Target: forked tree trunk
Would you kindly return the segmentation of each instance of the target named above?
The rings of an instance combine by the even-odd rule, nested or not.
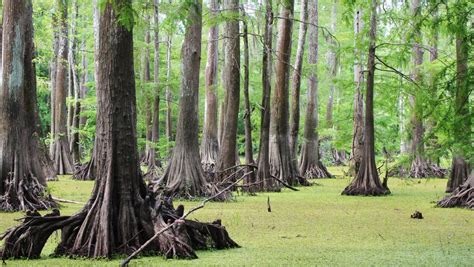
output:
[[[297,174],[297,168],[295,162],[292,161],[291,156],[289,142],[289,105],[288,101],[289,93],[289,64],[291,56],[291,42],[293,22],[294,4],[294,0],[282,2],[280,13],[278,37],[276,49],[276,54],[277,58],[275,68],[276,72],[275,87],[272,103],[270,130],[269,156],[270,170],[270,174],[291,185],[298,185]]]
[[[472,167],[469,164],[470,157],[472,162],[472,131],[471,127],[472,117],[472,113],[470,103],[470,94],[471,90],[468,75],[468,66],[469,46],[467,40],[468,32],[466,28],[467,23],[465,18],[459,16],[457,24],[459,28],[456,34],[456,93],[454,105],[455,115],[454,114],[453,130],[455,143],[453,149],[453,157],[451,174],[448,182],[446,191],[451,192],[464,183],[468,176],[469,172]],[[472,192],[471,194],[471,206],[472,204]],[[472,187],[472,180],[471,183],[471,189]]]
[[[200,149],[201,161],[203,168],[206,172],[213,172],[216,162],[219,148],[218,137],[217,112],[218,114],[217,93],[218,71],[218,47],[219,29],[217,24],[210,27],[208,37],[208,41],[207,62],[205,72],[206,100],[203,136]],[[218,13],[219,5],[217,0],[211,0],[209,8],[213,17],[216,17]]]
[[[59,40],[58,47],[58,55],[56,63],[56,69],[54,95],[54,121],[53,144],[53,152],[52,156],[55,166],[57,174],[73,174],[73,167],[68,139],[67,120],[67,108],[66,104],[67,86],[68,56],[68,41],[67,18],[67,5],[65,0],[56,0],[56,4],[57,10],[56,17],[58,28]]]
[[[300,95],[301,81],[304,50],[306,38],[308,14],[308,0],[301,0],[301,22],[299,30],[298,41],[296,56],[292,79],[291,107],[290,120],[290,150],[292,159],[297,165],[297,159],[298,135],[299,131],[300,111]]]
[[[318,133],[318,77],[317,73],[318,61],[318,26],[318,1],[316,0],[311,0],[309,12],[309,22],[311,23],[309,31],[309,44],[308,63],[311,67],[308,81],[307,100],[308,101],[305,119],[304,134],[304,141],[302,147],[301,158],[299,168],[300,175],[306,178],[328,178],[332,177],[320,160],[319,142]]]
[[[245,130],[245,163],[248,165],[254,165],[253,153],[252,132],[252,126],[251,119],[252,109],[250,104],[249,89],[249,54],[248,31],[248,25],[245,19],[246,15],[244,7],[242,7],[242,16],[244,17],[243,24],[244,53],[244,92],[245,112],[244,116]],[[247,171],[252,171],[247,177],[245,182],[249,185],[256,182],[254,173],[252,168],[248,166]],[[252,187],[247,189],[253,189]]]
[[[227,99],[226,99],[224,124],[222,136],[222,143],[219,148],[219,154],[216,167],[221,171],[235,165],[237,152],[236,150],[237,128],[240,97],[240,42],[239,23],[238,19],[233,18],[226,20],[225,27],[226,40],[224,44],[225,46],[225,54],[224,73],[225,71],[224,87],[226,91]],[[224,0],[224,9],[231,15],[238,16],[239,12],[239,0]]]
[[[201,53],[202,11],[201,0],[195,0],[193,5],[189,5],[188,21],[181,53],[182,60],[181,71],[181,97],[179,103],[180,110],[177,127],[176,144],[166,170],[163,176],[155,182],[155,190],[159,190],[160,187],[164,186],[165,195],[177,196],[185,198],[190,198],[209,195],[212,193],[210,184],[205,179],[200,161],[198,135],[199,127],[198,109],[199,85],[199,74]]]
[[[30,0],[4,0],[3,5],[2,68],[0,94],[0,203],[0,210],[7,211],[46,209],[56,206],[55,202],[47,196],[45,189],[47,179],[55,176],[45,164],[45,151],[41,150],[39,139],[39,125],[38,116],[32,115],[38,112],[35,75],[33,60],[34,49],[33,40],[32,5]]]
[[[373,196],[391,194],[387,186],[381,183],[377,170],[375,160],[375,147],[373,102],[374,92],[375,57],[376,43],[376,38],[377,0],[371,0],[371,7],[369,39],[369,48],[367,68],[368,68],[367,81],[366,104],[364,155],[359,171],[351,183],[351,184],[346,187],[342,193],[346,195],[371,195]]]
[[[270,121],[271,111],[270,103],[271,97],[272,58],[272,37],[273,21],[272,0],[265,0],[265,22],[262,64],[262,107],[261,116],[260,139],[258,161],[257,182],[248,189],[252,192],[259,191],[270,191],[279,190],[279,185],[276,184],[274,179],[271,179],[270,175],[269,152]]]
[[[363,155],[364,134],[363,115],[363,97],[362,88],[364,80],[362,58],[362,54],[359,48],[362,42],[362,36],[363,22],[361,9],[357,9],[355,13],[354,22],[354,34],[355,38],[354,45],[354,54],[355,58],[354,65],[354,79],[355,87],[353,107],[353,131],[350,161],[350,171],[353,176],[357,175],[360,167]]]

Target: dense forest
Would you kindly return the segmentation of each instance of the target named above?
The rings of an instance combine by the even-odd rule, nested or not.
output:
[[[239,0],[3,0],[1,8],[0,157],[0,211],[26,211],[21,224],[4,232],[3,258],[38,258],[52,232],[63,231],[54,254],[95,258],[124,254],[131,255],[125,263],[140,252],[158,253],[169,258],[196,258],[195,249],[238,247],[219,219],[211,223],[185,218],[210,201],[234,200],[236,194],[255,195],[317,186],[321,179],[351,178],[339,191],[343,195],[384,196],[398,192],[390,186],[393,179],[442,179],[446,187],[437,191],[449,193],[437,199],[435,206],[474,208],[474,185],[473,92],[474,76],[472,44],[474,23],[473,6],[469,0],[370,0]],[[68,176],[81,183],[95,180],[89,200],[71,216],[60,215],[60,201],[51,195],[48,185]],[[171,199],[201,201],[201,205],[185,213],[182,205],[174,207]],[[42,216],[37,211],[52,209],[52,213]],[[331,173],[335,166],[340,166],[342,174]]]

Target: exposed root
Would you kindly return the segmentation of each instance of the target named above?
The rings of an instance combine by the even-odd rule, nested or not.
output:
[[[145,174],[144,175],[144,179],[147,181],[151,181],[159,179],[164,173],[164,169],[162,167],[161,162],[159,162],[159,165],[155,164],[149,165]]]
[[[75,165],[75,171],[74,169],[73,179],[80,180],[95,180],[95,167],[94,169],[95,161],[94,156],[92,156],[91,160],[88,162],[82,165]]]
[[[438,202],[437,206],[446,208],[455,207],[463,207],[471,209],[474,209],[474,172],[472,172],[468,180],[462,185],[455,189],[453,193],[447,196]]]
[[[386,189],[382,187],[359,187],[355,185],[352,184],[347,187],[346,187],[342,193],[344,195],[358,195],[373,196],[377,196],[386,195],[390,194],[390,190]]]
[[[46,195],[45,188],[31,173],[26,175],[24,178],[16,177],[15,173],[11,173],[5,183],[6,190],[4,195],[0,196],[0,211],[17,211],[24,210],[22,211],[31,210],[43,210],[57,207],[57,203],[52,199],[50,195]]]
[[[413,162],[410,170],[409,177],[416,178],[431,178],[429,177],[443,178],[447,175],[447,170],[439,167],[435,165],[429,164],[427,162],[418,160],[414,160]]]
[[[329,172],[325,166],[320,162],[316,165],[308,166],[302,175],[307,179],[327,178],[334,178]]]
[[[162,234],[158,237],[158,241],[148,248],[148,252],[165,256],[167,258],[183,258],[190,259],[197,258],[194,250],[211,249],[222,249],[240,247],[229,236],[229,234],[221,224],[221,220],[218,219],[211,223],[206,223],[189,220],[181,220],[180,217],[183,216],[184,206],[180,205],[176,210],[173,206],[171,199],[161,199],[152,211],[154,218],[152,227],[157,234],[160,230],[164,230]],[[72,248],[76,240],[78,230],[86,218],[86,212],[81,212],[73,216],[60,216],[59,212],[53,213],[42,216],[37,213],[33,214],[29,214],[23,218],[23,222],[19,225],[9,229],[0,236],[0,239],[5,240],[1,255],[3,259],[16,258],[25,258],[32,259],[39,258],[42,250],[49,237],[57,230],[62,230],[62,239],[55,251],[55,255],[76,255]],[[170,225],[169,229],[164,229]],[[128,244],[123,244],[123,246],[128,246]]]

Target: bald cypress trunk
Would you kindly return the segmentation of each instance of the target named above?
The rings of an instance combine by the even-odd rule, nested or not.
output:
[[[357,9],[355,13],[354,24],[354,36],[355,34],[354,51],[355,58],[354,67],[354,81],[355,85],[353,115],[353,132],[350,161],[350,169],[353,176],[357,175],[360,167],[363,155],[364,139],[363,106],[363,96],[362,89],[364,78],[362,59],[362,54],[359,48],[362,42],[362,34],[361,34],[363,27],[362,13],[361,9]]]
[[[41,149],[39,141],[39,123],[38,116],[31,114],[38,114],[36,95],[36,80],[33,59],[34,48],[33,41],[32,7],[31,0],[5,0],[3,4],[2,49],[2,70],[0,94],[0,210],[5,211],[48,209],[57,205],[47,195],[45,188],[47,178],[56,176],[42,159],[46,157]]]
[[[318,77],[317,73],[318,61],[318,30],[317,25],[319,25],[318,18],[318,0],[311,0],[310,5],[309,20],[312,25],[310,25],[309,34],[309,45],[308,62],[311,67],[308,81],[307,100],[307,109],[305,114],[304,141],[302,146],[301,157],[299,168],[300,175],[306,178],[328,178],[332,177],[320,160],[319,142],[318,133]]]
[[[78,5],[77,0],[74,0],[72,4],[73,12],[71,22],[71,44],[69,54],[69,62],[71,77],[70,77],[73,88],[73,95],[74,101],[73,103],[70,134],[71,140],[70,149],[72,154],[72,158],[74,165],[79,165],[81,160],[79,146],[79,130],[80,126],[79,122],[80,118],[81,106],[80,99],[81,95],[80,91],[81,84],[79,76],[80,76],[77,66],[77,60],[76,62],[77,54],[77,48],[76,25],[78,18]]]
[[[201,158],[201,162],[205,171],[214,171],[214,169],[217,158],[219,146],[218,139],[218,122],[217,118],[218,110],[217,92],[218,72],[218,47],[219,29],[218,25],[212,25],[209,30],[208,38],[207,57],[207,62],[205,72],[206,100],[204,124],[203,137],[200,150]],[[217,0],[211,0],[209,8],[213,17],[217,17],[219,6],[219,4]]]
[[[262,64],[262,104],[260,132],[259,152],[258,157],[258,167],[256,184],[252,185],[249,189],[251,192],[260,191],[269,191],[278,190],[279,186],[275,182],[270,176],[269,151],[270,122],[271,110],[270,104],[271,96],[272,57],[272,35],[273,21],[272,0],[265,0],[265,22]]]
[[[67,108],[66,104],[67,90],[68,55],[68,40],[67,17],[67,2],[64,0],[56,0],[57,11],[56,16],[59,37],[58,48],[58,52],[56,62],[56,68],[54,94],[54,124],[52,157],[54,162],[57,174],[73,174],[73,167],[68,138],[67,119]]]
[[[466,181],[473,166],[470,166],[473,157],[472,146],[472,132],[471,128],[472,108],[470,104],[470,87],[468,75],[468,67],[469,45],[467,41],[468,32],[466,26],[467,22],[465,18],[459,17],[456,23],[459,29],[456,33],[456,91],[454,105],[455,115],[454,113],[453,130],[455,143],[452,149],[453,153],[453,158],[450,178],[449,178],[446,191],[452,192]],[[472,204],[472,192],[471,195],[471,208]],[[469,180],[473,180],[472,176]],[[470,183],[472,188],[472,181]]]
[[[304,50],[306,39],[306,34],[308,26],[307,22],[308,18],[308,0],[301,0],[301,16],[300,20],[302,21],[300,25],[298,39],[298,43],[292,79],[291,107],[290,126],[290,150],[292,157],[293,161],[297,162],[298,132],[299,134],[300,108],[300,95],[301,81]]]
[[[374,196],[390,194],[390,189],[381,183],[377,170],[375,160],[375,144],[374,121],[374,109],[373,105],[374,89],[375,61],[376,40],[377,0],[371,0],[370,17],[369,48],[367,68],[368,68],[367,81],[365,120],[365,131],[364,154],[359,171],[351,183],[344,190],[341,194],[348,195],[370,195]]]
[[[224,124],[222,136],[222,142],[219,148],[219,152],[217,162],[216,164],[217,170],[223,170],[235,165],[236,161],[237,122],[238,118],[240,99],[240,46],[239,23],[238,19],[228,19],[225,24],[225,32],[227,39],[225,43],[225,54],[224,73],[225,71],[224,87],[226,91],[227,98],[224,112]],[[223,8],[230,14],[238,17],[239,11],[239,0],[224,0]]]
[[[294,0],[282,2],[279,18],[281,17],[278,22],[278,37],[276,49],[277,60],[275,66],[276,74],[275,85],[275,89],[272,101],[272,109],[271,113],[269,153],[270,170],[270,174],[292,185],[298,184],[297,175],[297,168],[295,163],[291,158],[291,153],[289,143],[289,100],[289,64],[291,56],[291,40],[293,24],[294,8]]]
[[[181,96],[179,104],[180,110],[177,127],[176,144],[166,170],[163,176],[155,182],[155,189],[158,190],[161,186],[165,186],[165,193],[168,195],[189,198],[210,195],[210,187],[205,178],[200,160],[198,139],[199,123],[198,113],[199,81],[199,74],[201,55],[202,10],[201,1],[195,0],[193,5],[189,6],[188,20],[181,55],[182,59],[181,72]]]

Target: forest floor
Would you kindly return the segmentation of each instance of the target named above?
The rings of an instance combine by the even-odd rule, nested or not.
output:
[[[341,196],[340,193],[349,182],[349,178],[342,178],[341,168],[329,168],[332,173],[339,174],[338,179],[326,179],[316,180],[317,184],[311,187],[299,188],[301,192],[295,192],[284,189],[281,193],[263,193],[256,196],[237,195],[235,201],[224,203],[210,203],[203,209],[194,214],[195,218],[205,222],[220,218],[234,240],[243,247],[236,249],[217,251],[198,251],[199,260],[166,260],[161,257],[143,257],[132,261],[131,266],[156,266],[160,265],[181,266],[193,265],[204,266],[265,266],[286,265],[375,266],[385,265],[420,266],[471,266],[474,261],[474,212],[470,210],[434,208],[435,202],[443,197],[447,179],[389,179],[389,186],[393,194],[385,197],[365,197]],[[15,260],[7,261],[8,266],[118,266],[120,259],[112,260],[91,260],[48,257],[53,251],[60,237],[60,232],[51,237],[43,252],[42,258],[38,260]],[[88,181],[75,181],[67,177],[61,177],[59,181],[48,183],[53,197],[85,202],[88,198],[94,182]],[[0,213],[0,233],[17,223],[14,219],[22,217],[23,213]],[[81,204],[64,204],[61,210],[62,215],[71,214],[82,208]],[[425,219],[419,220],[409,218],[415,210],[421,211]],[[196,202],[182,202],[187,209],[199,204]],[[267,211],[267,196],[270,197],[272,212]]]

